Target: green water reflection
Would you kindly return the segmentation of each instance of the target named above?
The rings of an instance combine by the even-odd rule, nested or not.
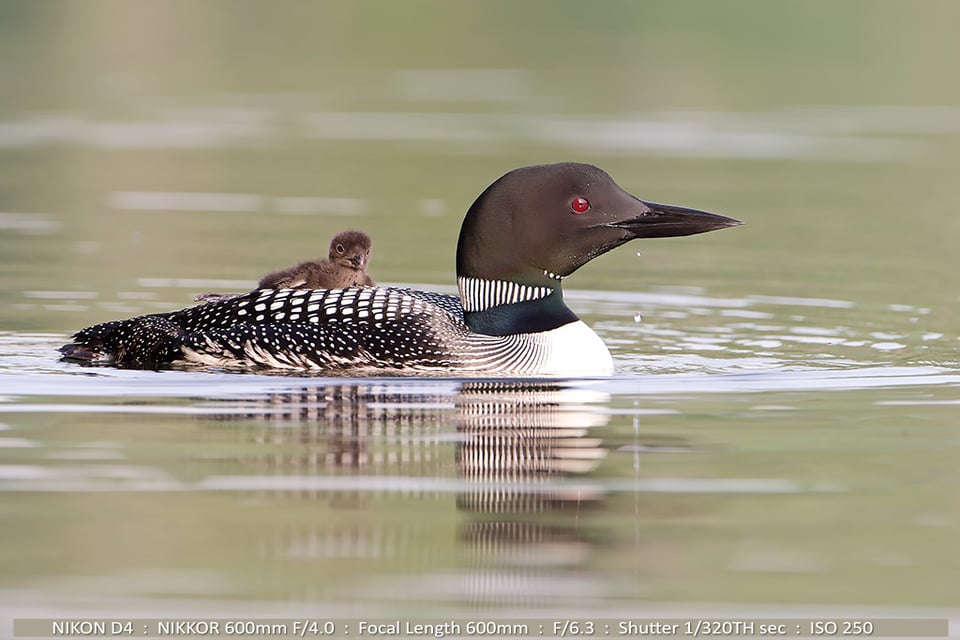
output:
[[[325,386],[320,384],[238,401],[209,399],[193,406],[208,411],[192,417],[183,403],[109,403],[121,412],[80,400],[71,419],[52,419],[39,402],[10,406],[9,433],[32,440],[5,460],[28,470],[4,478],[3,588],[36,589],[66,599],[77,590],[106,598],[175,598],[348,601],[389,611],[394,606],[456,607],[614,607],[642,601],[952,605],[957,523],[952,487],[957,483],[956,451],[943,446],[943,426],[954,409],[907,400],[928,395],[916,388],[895,393],[903,404],[889,405],[890,390],[835,391],[811,407],[810,392],[780,392],[777,407],[750,393],[611,397],[601,391],[553,386],[465,384],[441,393],[373,386]]]

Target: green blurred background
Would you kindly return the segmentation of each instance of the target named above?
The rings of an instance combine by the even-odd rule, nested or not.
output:
[[[956,306],[956,244],[960,223],[954,203],[960,117],[958,76],[960,9],[955,2],[870,1],[778,3],[761,1],[679,2],[152,2],[0,2],[0,212],[33,217],[8,221],[0,237],[0,281],[8,328],[62,331],[107,317],[148,278],[254,280],[270,269],[323,253],[333,231],[357,225],[375,236],[372,272],[384,282],[452,283],[456,232],[463,212],[486,185],[512,167],[564,159],[596,163],[640,197],[723,212],[748,222],[735,232],[645,245],[639,262],[631,250],[617,251],[585,269],[567,287],[633,290],[655,284],[707,287],[719,294],[796,295],[866,302]],[[54,315],[21,293],[38,289],[94,291],[97,303],[63,304]],[[196,291],[188,285],[162,303],[186,303]]]

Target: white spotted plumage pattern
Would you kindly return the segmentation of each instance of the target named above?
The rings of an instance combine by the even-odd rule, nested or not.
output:
[[[263,367],[300,370],[329,370],[372,369],[390,371],[427,371],[457,373],[502,373],[516,375],[560,375],[576,373],[608,373],[612,367],[606,347],[585,324],[577,322],[549,332],[495,336],[473,333],[464,322],[464,310],[456,296],[399,288],[352,287],[343,289],[304,289],[257,290],[238,297],[208,303],[167,314],[157,314],[91,327],[78,333],[75,340],[82,349],[110,351],[119,364],[118,345],[125,354],[152,353],[172,354],[165,361],[182,360],[219,366]],[[589,348],[599,350],[596,370],[584,370],[582,353],[569,335],[556,333],[578,324],[593,337]],[[521,299],[526,295],[541,295],[539,288],[489,285],[487,302]],[[128,340],[119,346],[110,335],[147,336],[146,341]],[[575,367],[558,355],[557,349],[574,354]],[[130,331],[142,326],[152,327],[150,332]],[[140,358],[137,365],[152,359]]]

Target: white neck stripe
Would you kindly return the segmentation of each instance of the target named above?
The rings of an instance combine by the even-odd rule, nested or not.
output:
[[[549,287],[524,285],[509,281],[459,277],[458,284],[462,304],[465,312],[475,312],[506,304],[542,299],[550,295],[555,290]]]

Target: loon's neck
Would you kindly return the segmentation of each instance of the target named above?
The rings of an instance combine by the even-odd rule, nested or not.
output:
[[[577,316],[566,306],[563,300],[560,278],[548,273],[542,279],[537,277],[534,284],[524,284],[509,280],[479,278],[464,276],[458,277],[458,285],[466,323],[471,330],[477,333],[498,336],[549,331],[578,320]]]

